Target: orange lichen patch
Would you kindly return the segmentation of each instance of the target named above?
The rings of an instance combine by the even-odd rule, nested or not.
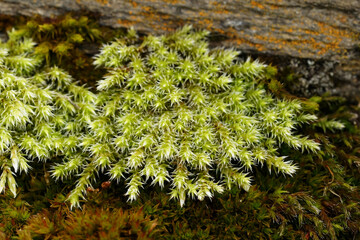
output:
[[[162,19],[160,14],[157,14],[151,7],[147,6],[142,6],[144,7],[141,7],[144,11],[140,13],[141,14],[139,15],[144,17],[147,22],[148,20],[150,24],[157,22],[158,22]]]
[[[213,30],[223,35],[225,34],[225,31],[222,29],[216,28]]]
[[[279,6],[273,4],[269,4],[269,6],[271,10],[275,10],[279,8]]]
[[[134,1],[130,1],[131,4],[135,9],[138,5],[138,3]]]
[[[176,22],[176,23],[172,20],[168,20],[172,18],[170,15],[156,12],[155,13],[154,9],[148,6],[143,6],[142,9],[145,10],[138,14],[141,16],[141,20],[142,22],[146,22],[150,27],[156,31],[160,31],[164,32],[173,31],[180,26],[181,26],[181,21]]]
[[[312,35],[318,37],[322,37],[322,39],[326,39],[326,43],[325,41],[319,42],[314,41],[308,42],[307,43],[314,48],[318,48],[319,50],[319,54],[324,54],[330,51],[332,51],[338,53],[345,53],[346,50],[341,48],[342,41],[346,39],[355,39],[359,38],[359,33],[353,32],[343,29],[335,28],[329,25],[322,22],[317,22],[317,29],[316,31],[310,30],[304,30],[305,34]]]
[[[222,6],[222,4],[218,2],[214,1],[215,2],[210,3],[216,7],[218,7]]]
[[[244,38],[237,38],[239,39],[235,39],[228,41],[232,44],[235,44],[239,46],[243,46],[245,47],[252,48],[258,51],[264,51],[265,49],[265,47],[261,44],[257,44],[250,41]]]
[[[108,2],[107,0],[106,0],[95,0],[98,2],[104,5],[109,3]]]
[[[229,37],[230,38],[238,38],[238,31],[232,27],[228,27],[225,31],[225,35]]]
[[[349,20],[348,19],[346,15],[340,15],[336,17],[340,22],[345,23]]]
[[[222,14],[228,14],[229,12],[226,8],[226,6],[221,4],[221,3],[214,1],[216,2],[211,2],[211,6],[212,5],[215,7],[212,10],[213,13]]]
[[[96,0],[96,2],[101,3],[103,5],[110,3],[107,1],[109,0]],[[81,3],[81,0],[76,0],[77,3]],[[34,2],[36,2],[35,0]]]
[[[180,0],[161,0],[164,2],[170,4],[177,4],[184,3],[184,1]]]
[[[117,22],[119,24],[122,26],[127,28],[132,26],[136,24],[137,23],[139,22],[135,21],[132,21],[124,19],[118,19]]]
[[[264,5],[261,4],[257,2],[252,0],[250,3],[252,6],[260,9],[265,9]]]
[[[275,45],[277,47],[275,48],[281,49],[285,46],[286,46],[292,43],[292,41],[289,41],[269,36],[257,35],[253,35],[252,38],[258,41],[266,43],[271,43]],[[298,44],[294,44],[294,42],[292,47]]]
[[[262,2],[266,2],[266,4],[271,4],[276,5],[283,2],[282,0],[267,0]]]
[[[281,3],[281,0],[269,0],[261,2],[256,2],[258,1],[251,0],[250,3],[251,7],[263,10],[275,10],[279,9],[279,3]]]
[[[210,15],[209,14],[203,11],[201,11],[197,13],[199,14],[199,15],[203,17]]]
[[[343,52],[343,50],[339,48],[338,44],[336,43],[330,44],[326,44],[317,41],[312,38],[308,39],[310,40],[302,40],[296,41],[303,46],[310,46],[313,50],[314,48],[315,52],[321,56],[325,54],[330,51],[330,50],[334,52],[339,53]],[[300,48],[303,49],[303,48],[304,47]]]
[[[142,20],[140,16],[139,16],[134,15],[130,16],[131,21],[134,21],[141,22],[141,20]]]
[[[335,28],[329,25],[322,22],[317,22],[318,27],[319,31],[320,34],[329,35],[336,37],[350,38],[351,39],[358,38],[359,33],[349,32],[351,31]]]
[[[237,45],[241,47],[242,46],[249,48],[251,48],[258,51],[262,51],[266,50],[265,46],[262,44],[254,41],[252,36],[246,34],[245,35],[243,31],[238,31],[232,27],[228,27],[225,31],[221,29],[215,29],[220,33],[230,38],[231,39],[227,41],[233,44]]]
[[[338,53],[343,53],[343,49],[340,46],[341,41],[341,37],[337,39],[328,35],[327,40],[332,40],[327,42],[317,40],[315,34],[308,34],[307,39],[292,40],[288,40],[280,39],[277,37],[270,36],[256,35],[252,36],[255,40],[263,42],[268,44],[271,43],[273,44],[275,48],[280,49],[286,48],[291,49],[300,53],[301,53],[301,50],[305,50],[312,49],[315,54],[322,56],[326,54],[330,51]],[[287,32],[291,32],[296,30],[287,30]],[[300,32],[302,30],[297,30]],[[320,33],[316,33],[319,35]]]
[[[150,12],[152,10],[151,7],[147,6],[142,6],[141,8],[145,11]]]
[[[344,53],[345,49],[342,49],[340,45],[341,41],[334,40],[335,34],[342,36],[350,37],[350,35],[347,35],[343,32],[339,33],[340,30],[336,29],[329,30],[328,28],[320,24],[320,28],[324,29],[315,35],[315,33],[307,34],[306,39],[286,39],[280,38],[282,36],[272,35],[270,31],[267,35],[252,35],[246,34],[242,31],[237,31],[233,28],[227,28],[225,32],[219,30],[218,32],[227,36],[232,40],[228,40],[240,46],[243,45],[257,50],[258,51],[271,50],[275,51],[278,50],[287,49],[287,51],[297,52],[299,55],[303,55],[304,50],[311,54],[315,54],[320,57],[326,54],[330,51],[337,53]],[[296,32],[301,33],[303,29],[279,29],[279,30],[290,33]],[[326,42],[318,40],[320,34],[327,35],[327,39],[331,41]],[[257,30],[256,27],[253,27],[255,31]],[[342,39],[342,37],[338,37],[338,39]]]
[[[342,46],[344,40],[350,40],[359,38],[359,33],[353,32],[343,29],[336,28],[322,22],[316,22],[316,30],[310,30],[302,28],[287,28],[281,25],[274,27],[267,33],[260,35],[255,34],[251,35],[247,35],[230,28],[226,29],[225,35],[232,39],[235,39],[237,44],[244,44],[245,40],[244,39],[248,39],[247,46],[255,47],[258,51],[263,50],[265,45],[268,50],[279,50],[286,49],[286,51],[296,52],[300,55],[303,55],[305,51],[309,54],[313,54],[320,57],[330,53],[344,54],[347,51]],[[250,29],[254,32],[261,31],[257,27],[253,27]],[[288,35],[282,35],[282,33],[289,33],[292,38],[288,39]],[[303,26],[308,28],[308,24],[304,23]],[[236,41],[239,39],[243,39],[241,41]],[[261,45],[255,45],[259,43]]]
[[[335,28],[329,25],[322,22],[317,22],[317,30],[307,30],[309,29],[302,30],[298,30],[309,35],[321,36],[320,35],[326,36],[330,36],[332,39],[332,41],[340,42],[345,38],[352,39],[356,39],[359,37],[359,33],[358,33],[343,29]]]
[[[274,49],[280,49],[289,48],[295,50],[300,47],[305,45],[306,44],[312,43],[314,46],[316,43],[316,41],[312,38],[311,40],[303,41],[291,40],[293,41],[288,40],[280,39],[276,37],[271,36],[257,35],[253,35],[251,38],[258,42],[262,42],[267,44],[268,46],[272,45]],[[319,48],[318,44],[315,48]]]
[[[213,27],[213,25],[214,25],[212,20],[207,18],[201,18],[197,23],[199,26],[200,27],[211,31]]]
[[[161,30],[165,32],[172,32],[176,30],[176,28],[168,27],[160,27]]]
[[[224,9],[218,9],[214,11],[214,13],[221,14],[227,14],[230,12],[228,10]]]
[[[187,2],[184,0],[160,0],[163,2],[167,4],[183,4]],[[159,0],[144,0],[142,1],[153,2],[159,2]]]

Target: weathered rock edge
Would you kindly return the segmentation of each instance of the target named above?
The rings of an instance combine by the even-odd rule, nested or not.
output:
[[[173,30],[185,24],[191,24],[197,28],[208,29],[216,39],[213,44],[236,47],[246,54],[273,56],[280,57],[282,66],[299,66],[299,73],[302,77],[299,87],[301,93],[306,96],[328,92],[352,99],[360,95],[360,0],[225,0],[221,1],[205,0],[0,0],[0,14],[13,15],[53,17],[74,11],[79,12],[84,11],[98,13],[100,17],[100,24],[116,28],[133,26],[137,30],[147,33],[162,34]]]

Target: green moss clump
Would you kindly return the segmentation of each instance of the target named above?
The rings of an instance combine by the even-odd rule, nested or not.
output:
[[[2,197],[1,195],[0,200],[0,239],[10,239],[6,236],[16,236],[16,231],[26,224],[27,221],[31,215],[31,211],[30,210],[31,206],[26,202],[20,199],[13,199],[12,197],[6,196]]]
[[[120,39],[104,46],[95,61],[95,65],[109,67],[109,73],[98,84],[99,94],[97,104],[99,109],[98,116],[89,126],[89,134],[85,135],[81,144],[88,154],[87,165],[78,165],[80,176],[75,189],[70,196],[71,203],[76,204],[98,172],[104,172],[109,175],[111,180],[120,181],[123,176],[127,178],[129,200],[135,200],[139,193],[140,187],[148,181],[164,188],[166,181],[171,184],[171,196],[180,200],[182,206],[187,196],[201,200],[207,197],[212,197],[215,192],[221,193],[236,186],[248,190],[251,182],[250,172],[254,166],[266,164],[270,172],[277,172],[292,175],[298,167],[290,160],[285,162],[285,156],[279,156],[277,150],[282,142],[296,149],[319,151],[318,143],[294,133],[294,129],[299,125],[317,119],[314,115],[303,114],[299,100],[290,101],[272,98],[257,81],[264,77],[266,66],[256,61],[236,62],[237,52],[233,50],[214,49],[210,50],[205,39],[207,35],[207,31],[194,31],[189,27],[185,27],[170,35],[157,37],[149,36],[139,43],[135,32],[131,30],[126,38]],[[56,178],[72,177],[72,172],[68,170],[73,161],[69,161],[55,167],[53,174]]]
[[[1,114],[0,125],[0,166],[1,170],[0,183],[0,193],[4,191],[6,187],[16,196],[17,192],[14,174],[23,172],[27,173],[31,168],[31,161],[36,160],[46,161],[60,155],[64,155],[76,152],[78,137],[74,133],[84,128],[95,111],[94,107],[95,95],[84,88],[77,86],[66,72],[56,67],[47,68],[43,64],[44,58],[36,53],[34,49],[35,43],[31,40],[26,38],[21,40],[10,34],[10,39],[5,43],[0,43],[0,110]]]
[[[85,83],[92,87],[95,83],[104,73],[103,68],[94,68],[91,57],[98,49],[101,43],[111,40],[115,36],[122,36],[123,30],[115,30],[104,27],[100,27],[96,21],[96,16],[75,16],[77,13],[71,13],[52,19],[44,19],[39,17],[35,17],[25,22],[19,20],[15,27],[16,31],[8,31],[12,38],[32,38],[37,44],[35,47],[35,53],[43,56],[46,60],[47,65],[52,66],[58,66],[68,71],[71,76],[84,84]]]

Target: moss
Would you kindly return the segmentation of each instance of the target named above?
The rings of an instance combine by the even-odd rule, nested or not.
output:
[[[157,232],[153,230],[157,224],[155,220],[151,220],[149,217],[145,216],[141,208],[136,210],[125,210],[113,208],[109,209],[85,207],[83,210],[78,210],[71,212],[67,211],[66,208],[53,208],[48,210],[44,210],[40,213],[33,215],[22,229],[17,231],[19,238],[23,240],[32,239],[106,239],[110,240],[115,239],[152,239],[152,235]]]
[[[7,21],[3,22],[2,29],[9,31],[14,27],[17,29],[16,34],[20,37],[30,37],[38,44],[35,49],[36,53],[44,56],[49,66],[58,66],[66,70],[77,80],[82,84],[86,84],[92,88],[95,84],[96,80],[100,78],[104,73],[104,69],[94,67],[91,56],[97,52],[102,43],[109,41],[115,37],[119,37],[123,35],[123,30],[115,30],[105,27],[100,27],[96,21],[97,16],[93,14],[86,16],[82,16],[77,13],[69,13],[69,14],[50,19],[41,17],[25,18],[21,17],[15,18],[6,17]]]

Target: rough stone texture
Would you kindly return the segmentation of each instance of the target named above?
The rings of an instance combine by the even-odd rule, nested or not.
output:
[[[171,31],[185,24],[191,24],[198,28],[205,28],[212,32],[215,45],[235,46],[247,54],[259,54],[283,58],[282,65],[298,65],[299,72],[302,76],[299,87],[305,95],[328,92],[353,98],[360,94],[360,0],[224,0],[220,1],[208,0],[0,0],[0,14],[53,17],[71,11],[87,11],[100,13],[100,24],[115,27],[128,27],[132,26],[137,30],[149,33],[159,34]]]

